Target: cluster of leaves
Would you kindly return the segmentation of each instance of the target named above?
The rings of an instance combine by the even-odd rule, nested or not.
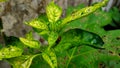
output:
[[[114,23],[109,24],[115,28],[119,28],[120,26],[120,11],[117,7],[113,7],[109,12],[111,16]]]
[[[99,50],[99,51],[95,49],[91,48],[87,46],[82,46],[76,49],[75,51],[76,51],[69,65],[69,68],[103,68],[101,67],[110,68],[119,68],[120,64],[120,49],[119,51],[120,47],[120,31],[119,29],[113,30],[107,30],[107,32],[104,28],[105,26],[110,25],[115,21],[112,20],[118,21],[118,23],[120,19],[119,19],[120,17],[116,16],[118,17],[115,16],[116,14],[119,15],[119,13],[118,9],[114,8],[113,9],[109,11],[111,12],[105,12],[100,9],[96,11],[92,14],[91,14],[86,17],[81,18],[77,20],[75,20],[70,23],[66,25],[65,29],[69,28],[73,29],[75,28],[79,28],[86,31],[94,33],[100,36],[104,42],[104,46],[102,46],[106,49]],[[81,3],[78,7],[72,7],[68,8],[67,13],[68,14],[70,14],[72,10],[73,11],[76,11],[72,9],[74,8],[75,9],[79,9],[84,7],[83,3],[82,5]],[[66,61],[63,60],[61,61],[65,62],[69,59],[66,59]],[[64,58],[66,57],[65,55]]]
[[[39,41],[33,39],[32,32],[30,32],[28,33],[25,38],[21,37],[19,39],[14,37],[6,37],[6,47],[1,48],[0,53],[0,60],[6,59],[13,67],[14,68],[30,68],[28,67],[35,68],[40,68],[38,67],[44,68],[48,68],[49,66],[52,68],[58,68],[56,67],[65,68],[97,68],[103,66],[108,65],[108,66],[117,60],[120,60],[119,56],[118,55],[118,50],[115,50],[114,46],[115,47],[119,47],[119,44],[120,40],[117,39],[115,39],[120,37],[120,30],[109,31],[105,31],[102,27],[103,27],[111,22],[111,17],[108,16],[108,14],[100,10],[96,11],[98,9],[106,4],[108,0],[103,0],[102,2],[98,3],[93,6],[87,7],[81,9],[77,7],[77,9],[76,11],[72,10],[73,8],[68,9],[67,15],[68,16],[63,19],[60,19],[60,17],[62,13],[62,9],[58,6],[52,2],[46,7],[46,15],[42,15],[38,18],[37,18],[25,23],[26,24],[33,27],[34,31],[41,35],[48,41],[48,45],[46,46],[42,46]],[[107,51],[112,51],[113,55],[105,52]],[[27,51],[23,49],[28,48],[28,52],[24,52]],[[104,48],[101,46],[104,45]],[[109,64],[108,61],[111,61]],[[100,49],[100,51],[98,50],[96,49]],[[92,12],[97,11],[94,13]],[[48,64],[44,63],[47,62]],[[88,17],[83,17],[86,16]],[[103,53],[100,52],[102,51]]]

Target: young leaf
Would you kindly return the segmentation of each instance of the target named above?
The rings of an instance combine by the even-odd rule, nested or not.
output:
[[[15,46],[11,46],[9,47],[5,47],[1,49],[0,50],[0,59],[7,58],[17,57],[22,55],[23,51],[24,50]]]
[[[108,1],[109,0],[104,0],[103,2],[95,4],[96,5],[88,7],[78,10],[70,15],[69,15],[65,18],[63,19],[62,23],[63,25],[73,20],[80,18],[89,14],[93,12],[99,8],[105,5]]]
[[[31,40],[27,39],[20,37],[22,38],[19,38],[21,42],[28,46],[28,47],[35,48],[40,48],[40,43],[39,42],[35,40]]]
[[[29,68],[31,64],[33,59],[40,54],[36,54],[38,55],[23,55],[19,57],[12,58],[7,60],[13,67],[14,68]]]
[[[45,61],[52,67],[50,68],[57,68],[57,60],[56,55],[53,50],[46,50],[46,51],[42,53],[42,56]]]
[[[52,47],[55,43],[58,38],[58,33],[54,32],[51,32],[48,38],[49,47]]]
[[[61,38],[60,42],[59,43],[55,48],[56,51],[61,51],[68,50],[69,49],[77,46],[77,47],[81,45],[86,45],[96,48],[100,48],[103,44],[103,42],[101,38],[97,35],[96,34],[81,30],[82,29],[72,29],[70,30],[69,30],[64,33],[60,36]]]
[[[47,30],[48,28],[45,22],[42,21],[38,19],[33,19],[32,21],[24,23],[26,24],[33,27],[38,29]]]
[[[62,13],[62,9],[58,6],[55,4],[53,3],[55,2],[51,2],[46,8],[46,12],[49,20],[49,22],[54,23],[59,19]]]

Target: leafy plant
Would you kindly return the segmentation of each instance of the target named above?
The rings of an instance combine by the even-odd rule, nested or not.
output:
[[[38,40],[34,40],[34,39],[31,32],[28,33],[25,38],[21,37],[19,39],[15,37],[5,37],[6,45],[8,47],[3,47],[0,51],[0,60],[6,59],[13,67],[14,68],[27,68],[32,67],[30,68],[41,67],[45,68],[47,67],[45,62],[47,62],[51,68],[77,68],[96,68],[102,66],[101,64],[105,63],[105,64],[109,66],[110,65],[106,62],[113,59],[116,60],[120,60],[119,56],[107,54],[105,50],[109,51],[111,47],[111,46],[116,45],[114,46],[119,46],[119,40],[115,39],[118,37],[119,38],[120,32],[119,30],[111,31],[105,31],[102,27],[108,24],[111,20],[112,19],[106,16],[109,14],[106,14],[103,12],[102,11],[97,13],[97,12],[93,14],[95,11],[106,4],[108,0],[103,0],[102,2],[98,3],[93,6],[86,7],[72,12],[72,9],[71,12],[63,19],[60,18],[60,17],[62,13],[62,9],[58,6],[52,1],[46,8],[46,15],[40,16],[42,16],[25,23],[26,24],[33,27],[34,31],[38,33],[38,34],[42,36],[48,41],[48,45],[46,46],[41,45],[41,44]],[[100,14],[104,16],[102,16],[98,17],[96,16]],[[96,49],[101,49],[99,50],[104,52],[103,53],[99,52],[100,51]],[[26,49],[27,47],[28,51],[24,49]],[[112,51],[115,51],[113,48]],[[115,41],[112,43],[110,42]],[[95,17],[96,19],[93,18]],[[117,53],[116,51],[115,54]],[[104,48],[103,46],[104,44]]]

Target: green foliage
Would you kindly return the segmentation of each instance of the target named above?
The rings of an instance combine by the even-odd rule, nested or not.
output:
[[[0,50],[0,59],[9,58],[21,56],[23,52],[23,44],[19,41],[20,40],[15,37],[11,37],[13,36],[9,37],[5,37],[6,46],[8,47],[2,47]]]
[[[76,11],[69,15],[65,18],[63,19],[62,24],[65,24],[73,20],[80,18],[89,14],[93,12],[102,6],[106,5],[104,4],[109,0],[104,0],[103,2],[93,5],[95,6],[86,7],[82,9]]]
[[[120,16],[119,10],[120,12],[120,10],[115,7],[113,7],[110,11],[112,17],[116,22],[120,22],[120,18],[119,20]]]
[[[109,11],[111,12],[109,12],[112,18],[112,20],[116,23],[112,23],[110,24],[111,26],[119,28],[120,26],[120,10],[115,7],[114,7]]]
[[[49,35],[48,40],[49,44],[48,42],[49,46],[50,49],[55,43],[58,38],[58,34],[55,32],[51,32]]]
[[[74,53],[74,56],[73,56],[68,68],[103,68],[104,67],[109,68],[113,67],[113,68],[116,66],[114,65],[109,64],[114,61],[116,62],[113,64],[117,64],[118,61],[118,64],[120,59],[119,56],[106,54],[100,53],[99,51],[89,47],[85,46],[83,47],[81,48],[83,49],[78,49],[80,50],[76,49],[76,53]],[[80,54],[77,53],[80,52]]]
[[[103,41],[102,40],[98,35],[85,31],[84,31],[80,29],[73,29],[69,30],[63,33],[60,37],[61,37],[61,41],[59,43],[55,48],[56,51],[62,51],[70,49],[74,47],[79,47],[81,45],[86,45],[98,48],[102,46],[103,45]]]
[[[94,33],[98,34],[100,36],[104,34],[105,34],[105,30],[101,27],[108,25],[107,24],[111,23],[112,19],[110,15],[108,15],[110,14],[103,11],[99,10],[98,10],[92,14],[88,15],[87,17],[83,17],[83,18],[75,20],[67,24],[63,29],[64,30],[62,31],[76,28],[80,28],[80,29],[88,31]]]
[[[73,7],[69,8],[67,11],[67,16],[64,18],[60,19],[60,17],[62,13],[62,9],[58,6],[52,2],[46,7],[46,15],[42,15],[39,17],[30,21],[25,23],[26,24],[32,27],[33,27],[34,31],[36,32],[48,41],[48,45],[44,46],[39,41],[34,39],[32,35],[32,32],[28,33],[25,38],[21,37],[19,39],[14,37],[5,37],[6,45],[9,47],[1,47],[0,52],[0,59],[6,59],[13,67],[14,68],[49,68],[49,66],[52,68],[102,68],[102,66],[104,66],[110,68],[114,67],[118,67],[120,66],[116,63],[119,63],[120,60],[119,55],[120,51],[119,47],[120,43],[120,30],[106,31],[103,27],[111,23],[113,18],[118,21],[117,19],[113,17],[112,13],[108,13],[100,10],[99,8],[103,6],[107,3],[108,0],[103,0],[103,1],[92,6],[87,7],[83,8],[84,6],[85,5],[80,5],[74,9]],[[111,14],[111,16],[108,15]],[[114,63],[114,65],[111,64]]]

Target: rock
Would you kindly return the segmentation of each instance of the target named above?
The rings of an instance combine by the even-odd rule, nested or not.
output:
[[[24,32],[28,32],[31,28],[30,27],[25,25],[24,22],[27,21],[28,21],[34,18],[38,17],[39,14],[41,10],[40,11],[40,8],[38,12],[39,5],[40,5],[42,1],[40,0],[9,0],[8,2],[0,4],[2,7],[2,11],[0,12],[2,20],[4,31],[7,36],[15,36],[19,37],[20,36],[24,36],[25,33],[21,33],[24,31]],[[42,8],[44,8],[44,6],[39,6]]]
[[[11,67],[8,62],[4,61],[0,61],[0,68],[11,68]]]

